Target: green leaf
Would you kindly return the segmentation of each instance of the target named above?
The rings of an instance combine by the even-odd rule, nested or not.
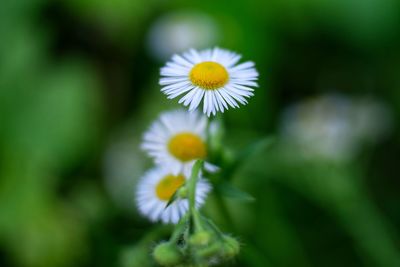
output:
[[[225,169],[224,174],[224,175],[228,181],[229,180],[233,177],[234,172],[245,163],[253,156],[260,152],[269,147],[275,142],[276,138],[272,136],[268,136],[258,140],[252,143],[245,147]]]
[[[178,197],[178,192],[180,188],[178,188],[169,200],[166,205],[164,209],[167,209]]]
[[[232,185],[228,183],[222,183],[217,186],[217,189],[220,194],[221,193],[222,196],[232,198],[239,201],[246,202],[251,202],[255,201],[255,198],[248,193],[243,191]]]
[[[238,164],[245,161],[248,158],[269,147],[274,143],[276,138],[271,136],[270,136],[263,138],[256,141],[250,144],[241,151],[242,152],[237,155],[235,162]]]

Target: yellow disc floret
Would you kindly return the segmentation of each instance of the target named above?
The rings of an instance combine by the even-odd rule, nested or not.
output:
[[[199,136],[192,133],[187,132],[183,132],[175,135],[170,140],[168,144],[168,148],[170,153],[176,158],[184,162],[196,159],[203,159],[206,155],[206,147],[203,141]]]
[[[225,67],[218,63],[210,61],[200,63],[196,64],[192,69],[189,75],[190,79],[193,84],[198,86],[204,89],[212,90],[217,89],[223,86],[228,82],[229,78],[228,72]]]
[[[160,180],[156,187],[155,191],[158,198],[163,201],[169,201],[178,188],[179,188],[184,184],[185,178],[183,175],[179,175],[175,176],[171,174],[167,175]]]

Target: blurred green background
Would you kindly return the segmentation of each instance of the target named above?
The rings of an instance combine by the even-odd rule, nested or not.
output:
[[[1,0],[0,8],[0,266],[40,267],[85,266],[154,266],[149,259],[152,245],[169,235],[169,228],[158,228],[137,214],[134,201],[134,189],[137,180],[152,163],[138,148],[143,131],[161,111],[178,107],[177,101],[168,101],[158,89],[159,69],[171,55],[191,47],[199,49],[216,45],[242,53],[244,60],[254,60],[260,75],[259,87],[249,105],[224,113],[226,156],[232,159],[251,144],[270,135],[275,141],[268,146],[258,145],[237,161],[232,182],[257,198],[254,203],[242,203],[232,199],[217,201],[211,196],[204,211],[224,229],[242,240],[241,257],[226,265],[265,267],[400,266],[400,171],[400,135],[398,121],[400,110],[400,2],[396,0],[251,0],[247,1],[79,0]],[[221,213],[220,206],[227,206],[227,214]]]

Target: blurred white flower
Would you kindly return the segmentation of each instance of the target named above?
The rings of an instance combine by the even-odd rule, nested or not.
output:
[[[197,47],[201,48],[210,46],[218,42],[219,31],[215,21],[210,17],[205,14],[197,12],[175,12],[163,16],[154,22],[148,34],[148,49],[152,56],[161,61],[168,59],[173,54],[182,52],[192,47]]]
[[[285,143],[301,154],[298,155],[308,158],[321,158],[340,161],[346,161],[352,159],[364,143],[375,143],[382,139],[388,132],[392,123],[391,114],[385,105],[373,99],[362,98],[354,99],[347,98],[341,95],[325,95],[313,99],[307,100],[289,107],[283,114],[281,125],[281,134]]]

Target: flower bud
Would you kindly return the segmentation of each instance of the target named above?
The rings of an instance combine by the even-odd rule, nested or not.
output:
[[[200,231],[191,236],[190,240],[190,244],[196,246],[204,246],[208,245],[212,237],[210,233],[206,231]]]
[[[239,254],[240,250],[240,245],[238,241],[234,238],[230,236],[226,235],[224,237],[223,251],[224,250],[223,254],[226,258],[230,259],[235,257],[235,256]]]
[[[173,266],[177,265],[182,262],[182,255],[178,248],[174,245],[168,242],[164,242],[156,246],[153,252],[153,256],[157,263],[158,263],[163,266]]]
[[[186,186],[182,186],[178,191],[178,194],[179,198],[185,199],[185,197],[186,199],[188,195],[188,191]]]
[[[206,247],[199,249],[196,250],[196,255],[200,258],[204,259],[208,259],[216,256],[220,254],[223,248],[220,242],[215,242],[210,245]]]

